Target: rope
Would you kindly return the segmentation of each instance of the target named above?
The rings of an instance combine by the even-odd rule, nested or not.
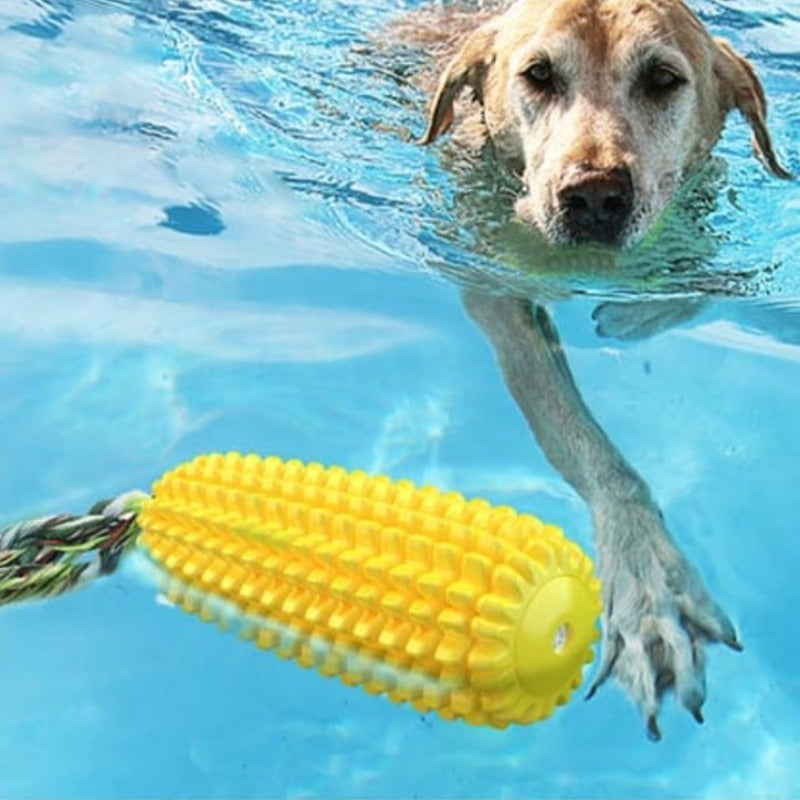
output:
[[[85,516],[61,515],[49,516],[18,523],[0,531],[0,604],[28,599],[51,597],[82,586],[98,576],[109,574],[116,569],[122,556],[136,540],[139,530],[135,523],[142,494],[137,492],[124,495],[110,502],[97,503]]]

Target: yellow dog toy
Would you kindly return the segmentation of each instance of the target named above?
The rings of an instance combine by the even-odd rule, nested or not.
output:
[[[233,454],[202,456],[164,475],[138,509],[139,542],[166,576],[167,597],[208,621],[237,624],[242,635],[286,657],[398,702],[410,701],[418,710],[501,728],[511,723],[527,724],[545,718],[580,684],[583,665],[591,661],[600,609],[599,586],[588,557],[558,529],[527,515],[455,494],[334,467]]]

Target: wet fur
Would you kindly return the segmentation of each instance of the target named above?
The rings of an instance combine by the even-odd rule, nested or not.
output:
[[[435,56],[452,48],[434,93],[424,142],[430,143],[457,122],[474,128],[477,117],[483,138],[471,133],[470,138],[479,143],[490,139],[496,153],[519,173],[525,188],[517,204],[517,214],[555,244],[569,242],[557,202],[561,192],[589,174],[603,174],[622,168],[631,171],[635,204],[620,243],[626,246],[640,240],[671,200],[684,177],[702,163],[716,143],[730,109],[739,108],[752,126],[756,153],[769,170],[780,177],[789,177],[775,156],[766,123],[766,99],[753,68],[724,41],[712,38],[684,3],[677,0],[520,0],[501,11],[477,11],[474,29],[465,34],[465,15],[450,10],[438,25],[442,33],[435,45],[430,38],[437,28],[421,15],[421,27]],[[642,74],[652,61],[668,66],[685,82],[655,101],[641,88]],[[560,90],[549,94],[532,88],[525,75],[530,64],[545,56],[552,64]],[[471,113],[459,118],[453,104],[467,90],[475,102]]]
[[[420,44],[432,57],[433,69],[419,78],[431,85],[432,98],[424,144],[451,130],[455,147],[479,150],[487,146],[521,176],[523,187],[516,213],[557,245],[563,238],[554,197],[586,168],[607,169],[623,163],[633,172],[636,205],[623,243],[638,240],[668,204],[685,176],[705,160],[716,142],[729,110],[740,109],[752,128],[756,155],[773,175],[789,177],[776,158],[766,125],[766,99],[753,68],[724,41],[712,38],[688,8],[678,0],[521,0],[512,6],[477,2],[470,6],[430,7],[405,15],[395,32],[407,41]],[[645,481],[617,450],[582,400],[547,311],[534,299],[472,288],[464,291],[465,307],[492,344],[506,383],[547,457],[586,502],[591,511],[604,598],[604,652],[590,695],[612,674],[627,689],[645,717],[650,738],[660,738],[657,717],[664,694],[670,690],[699,722],[706,694],[704,645],[720,641],[737,650],[741,647],[731,621],[708,593],[669,533],[662,514]],[[669,109],[652,110],[630,90],[637,68],[637,56],[651,47],[680,65],[689,78],[686,89]],[[548,103],[527,93],[519,74],[533,53],[552,52],[574,83],[570,102]]]

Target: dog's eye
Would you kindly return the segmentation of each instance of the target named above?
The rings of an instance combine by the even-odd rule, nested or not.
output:
[[[522,75],[536,91],[549,93],[555,91],[555,78],[551,62],[547,59],[539,59],[528,66]]]
[[[653,64],[646,69],[643,75],[643,87],[647,95],[654,99],[660,99],[671,93],[682,85],[687,82],[684,77],[672,68],[661,64]]]

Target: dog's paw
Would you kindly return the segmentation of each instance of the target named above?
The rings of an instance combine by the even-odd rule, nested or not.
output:
[[[646,721],[648,736],[655,741],[661,737],[657,719],[662,697],[672,689],[679,701],[699,722],[703,722],[702,709],[706,694],[704,644],[720,641],[735,650],[742,650],[733,626],[727,616],[708,594],[698,575],[674,543],[664,526],[660,513],[654,505],[629,501],[612,505],[607,515],[595,513],[595,523],[600,534],[598,569],[603,586],[604,604],[604,640],[601,666],[587,696],[591,696],[611,674],[622,684],[638,705]]]

